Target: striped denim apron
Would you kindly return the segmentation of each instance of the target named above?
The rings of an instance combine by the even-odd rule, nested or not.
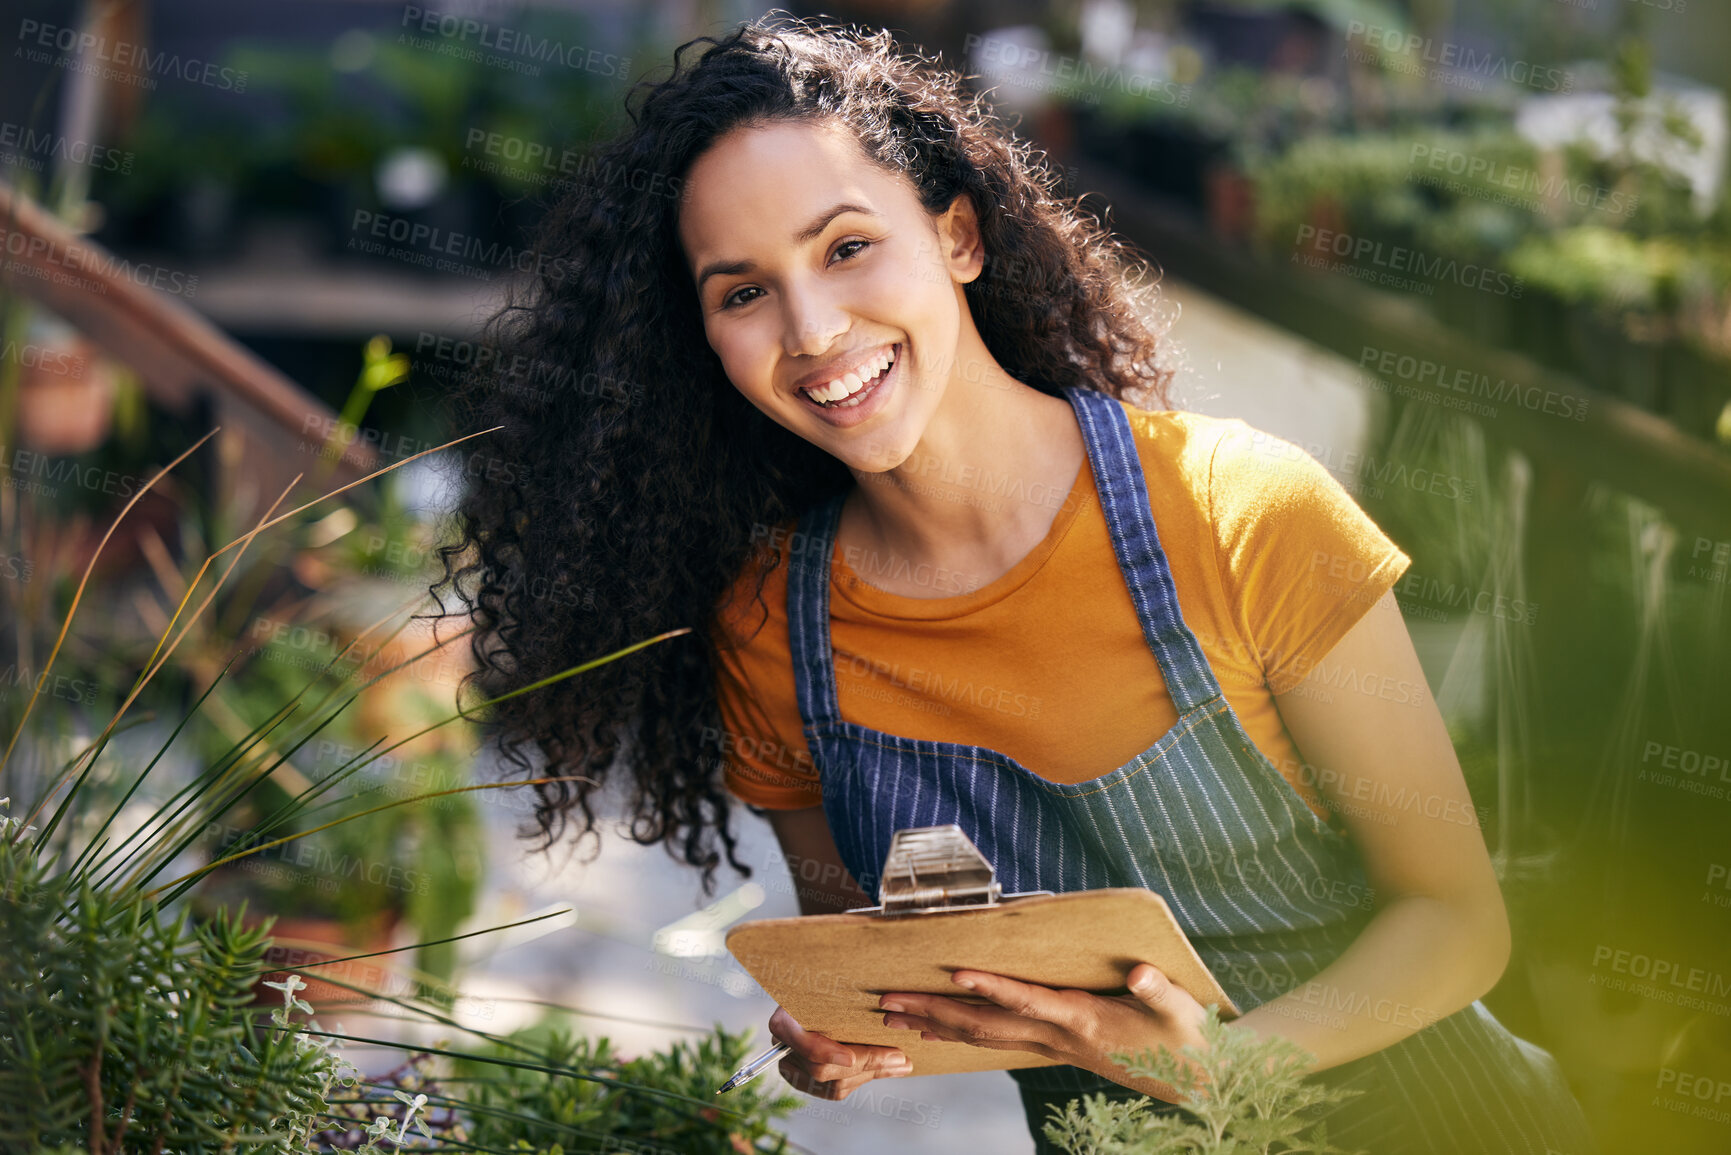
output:
[[[830,571],[843,494],[825,502],[802,519],[807,545],[790,562],[788,596],[791,649],[804,732],[819,771],[826,818],[844,863],[870,894],[895,830],[957,822],[992,863],[1006,892],[1140,886],[1161,894],[1211,972],[1245,1011],[1303,983],[1339,956],[1372,917],[1360,900],[1369,893],[1360,858],[1348,838],[1318,817],[1247,736],[1181,615],[1127,416],[1117,399],[1092,390],[1065,389],[1080,423],[1117,560],[1178,715],[1176,724],[1149,748],[1109,774],[1078,783],[1051,782],[991,748],[893,736],[846,721],[839,714],[829,623]],[[1395,1153],[1585,1155],[1597,1150],[1554,1059],[1511,1034],[1477,1002],[1382,1050],[1312,1077],[1365,1092],[1328,1115],[1329,1140],[1382,1155]],[[1055,1151],[1040,1134],[1044,1105],[1089,1093],[1131,1094],[1128,1089],[1074,1066],[1014,1070],[1040,1151]]]

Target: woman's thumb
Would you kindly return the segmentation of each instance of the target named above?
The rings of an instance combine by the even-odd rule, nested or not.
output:
[[[1128,977],[1128,985],[1131,992],[1138,1000],[1151,1009],[1161,1011],[1168,1009],[1167,1000],[1172,988],[1170,982],[1163,972],[1150,964],[1142,963],[1132,969]]]

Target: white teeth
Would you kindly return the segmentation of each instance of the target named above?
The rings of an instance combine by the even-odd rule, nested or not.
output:
[[[808,388],[806,392],[816,401],[824,403],[835,402],[848,397],[862,389],[866,381],[877,377],[894,362],[894,351],[892,347],[873,362],[861,367],[861,371],[867,374],[864,378],[853,372],[845,374],[840,378],[822,385]]]

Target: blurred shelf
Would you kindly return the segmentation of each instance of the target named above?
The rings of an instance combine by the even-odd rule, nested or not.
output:
[[[1097,159],[1082,159],[1078,166],[1078,189],[1110,209],[1112,228],[1152,257],[1160,267],[1268,321],[1361,364],[1367,348],[1458,369],[1496,381],[1588,402],[1580,420],[1565,420],[1518,405],[1503,404],[1478,422],[1487,434],[1575,475],[1605,482],[1662,510],[1675,524],[1719,540],[1731,537],[1731,453],[1688,433],[1662,415],[1583,384],[1574,377],[1444,323],[1413,301],[1344,277],[1316,275],[1278,261],[1266,261],[1215,238],[1190,211],[1143,190],[1134,178]],[[1402,390],[1448,403],[1448,387],[1434,380],[1402,378]]]
[[[426,331],[456,338],[473,335],[504,300],[503,280],[486,281],[457,277],[440,278],[362,264],[327,262],[282,266],[251,260],[188,268],[199,279],[193,306],[224,330],[254,336],[293,336],[359,340],[381,332],[401,340]]]

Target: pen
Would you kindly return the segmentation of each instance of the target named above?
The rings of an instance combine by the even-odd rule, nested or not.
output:
[[[784,1042],[777,1044],[748,1062],[730,1077],[715,1094],[719,1094],[729,1091],[750,1081],[791,1051],[791,1045]]]

